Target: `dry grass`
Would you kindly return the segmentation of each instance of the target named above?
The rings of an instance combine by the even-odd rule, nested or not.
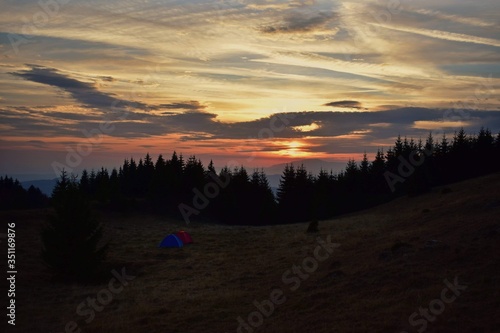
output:
[[[449,186],[451,192],[445,193],[439,188],[424,196],[400,199],[369,210],[319,223],[319,233],[306,234],[307,223],[266,227],[234,227],[215,225],[189,225],[152,216],[126,216],[102,215],[101,219],[112,244],[108,259],[106,276],[101,282],[85,286],[51,281],[50,274],[40,261],[40,243],[39,234],[44,212],[4,212],[0,216],[3,221],[17,223],[18,261],[18,308],[16,332],[63,332],[66,322],[76,321],[84,332],[237,332],[239,315],[245,319],[257,308],[251,303],[268,299],[273,289],[281,289],[286,299],[254,332],[418,332],[408,324],[408,317],[420,307],[428,307],[430,301],[440,297],[444,278],[452,281],[455,276],[469,287],[430,324],[425,332],[500,332],[500,218],[500,173]],[[123,266],[135,278],[88,324],[76,312],[77,305],[106,288],[113,268],[120,271]],[[282,282],[282,274],[313,254],[319,236],[324,240],[329,234],[333,242],[341,244],[294,292],[289,289],[294,284]],[[163,236],[181,229],[190,231],[196,243],[180,249],[161,249],[157,247]]]

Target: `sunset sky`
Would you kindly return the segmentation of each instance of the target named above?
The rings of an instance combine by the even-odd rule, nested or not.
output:
[[[498,0],[393,0],[373,1],[303,0],[289,1],[267,0],[106,0],[1,0],[0,5],[0,174],[54,176],[54,162],[69,166],[77,173],[83,168],[118,166],[126,157],[163,154],[168,158],[174,149],[186,156],[196,153],[206,164],[211,157],[218,167],[228,164],[242,164],[249,167],[265,166],[305,158],[319,158],[330,161],[345,162],[350,158],[360,159],[365,150],[371,157],[378,149],[392,145],[396,135],[425,138],[431,130],[438,137],[463,126],[471,134],[484,125],[497,134],[500,129],[500,4]],[[68,154],[78,155],[80,159],[68,160]]]

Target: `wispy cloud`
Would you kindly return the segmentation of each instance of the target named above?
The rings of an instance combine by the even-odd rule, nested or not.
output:
[[[187,102],[181,102],[165,104],[161,104],[154,107],[157,109],[169,109],[184,110],[197,111],[202,110],[206,108],[206,106],[197,101],[189,101]]]
[[[500,40],[458,33],[440,30],[434,30],[418,28],[399,26],[384,24],[378,24],[374,23],[373,25],[383,28],[397,31],[410,33],[443,40],[468,43],[479,44],[497,47],[500,47]]]
[[[55,69],[36,65],[28,65],[30,69],[9,73],[11,74],[33,82],[49,85],[61,89],[66,92],[67,92],[77,101],[88,107],[95,108],[127,107],[130,106],[134,108],[146,108],[146,105],[142,103],[133,101],[128,101],[116,98],[111,94],[103,93],[96,88],[93,83],[87,83],[72,78],[59,72]]]
[[[326,28],[328,24],[338,17],[335,13],[330,12],[308,13],[298,11],[286,15],[279,23],[261,27],[260,31],[264,33],[298,33],[311,32],[317,30],[322,30]]]
[[[444,13],[438,10],[424,9],[423,8],[416,10],[416,13],[429,17],[435,18],[441,20],[448,20],[454,22],[475,26],[482,27],[493,27],[497,25],[497,23],[486,20],[483,20],[475,17],[471,17],[455,15]]]
[[[343,100],[341,101],[337,101],[331,102],[324,104],[324,106],[328,106],[335,107],[351,109],[363,109],[363,108],[362,104],[358,101],[348,100]]]
[[[132,110],[136,109],[141,111],[162,110],[197,111],[202,111],[207,107],[196,100],[158,104],[147,104],[142,102],[118,98],[113,94],[102,92],[95,83],[84,82],[61,72],[54,68],[45,67],[36,65],[29,65],[29,69],[8,73],[10,74],[30,81],[55,87],[70,94],[76,101],[82,103],[83,106],[100,110],[118,109],[122,108]],[[107,82],[115,82],[114,78],[110,76],[99,76],[98,79]],[[80,115],[63,114],[66,117],[79,117]]]

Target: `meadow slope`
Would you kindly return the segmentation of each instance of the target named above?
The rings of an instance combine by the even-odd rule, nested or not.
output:
[[[425,332],[500,332],[500,173],[434,189],[430,193],[416,197],[404,197],[368,210],[320,222],[318,234],[306,234],[307,223],[261,227],[225,226],[210,224],[187,224],[154,216],[100,214],[111,246],[102,280],[88,285],[69,284],[51,280],[50,273],[41,262],[39,231],[44,220],[42,211],[4,212],[0,214],[3,222],[16,222],[18,272],[17,293],[17,324],[15,328],[9,327],[7,332],[64,332],[66,326],[76,332],[71,321],[75,321],[82,332],[275,332],[417,332],[425,328]],[[92,318],[88,311],[83,317],[75,312],[82,302],[81,311],[90,310],[84,302],[99,295],[103,301],[114,271],[123,272],[132,277]],[[159,249],[158,244],[166,234],[182,229],[192,233],[195,243],[180,249]],[[430,306],[434,307],[428,319],[419,314],[412,319],[419,324],[410,325],[409,316]],[[318,239],[340,244],[328,251],[318,248]],[[442,291],[455,281],[467,289]],[[265,305],[262,317],[254,312],[258,310],[253,301]],[[238,317],[248,323],[249,315],[255,326],[239,326]],[[277,303],[272,312],[268,305],[272,295]],[[316,251],[323,261],[314,260]],[[294,275],[294,265],[302,271]],[[448,302],[439,301],[443,296]]]

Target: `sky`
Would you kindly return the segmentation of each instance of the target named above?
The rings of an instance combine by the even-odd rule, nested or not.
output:
[[[450,137],[461,127],[474,134],[484,125],[496,134],[500,131],[500,3],[496,0],[383,0],[379,1],[265,0],[106,0],[1,0],[0,25],[0,173],[26,178],[56,176],[60,167],[78,174],[83,168],[117,167],[127,158],[162,154],[168,158],[174,150],[186,156],[195,155],[207,163],[212,158],[216,166],[239,165],[262,167],[298,159],[317,158],[334,162],[347,162],[351,157],[359,161],[365,151],[372,158],[378,149],[391,147],[397,135],[425,139],[431,130],[436,138],[446,134]]]

